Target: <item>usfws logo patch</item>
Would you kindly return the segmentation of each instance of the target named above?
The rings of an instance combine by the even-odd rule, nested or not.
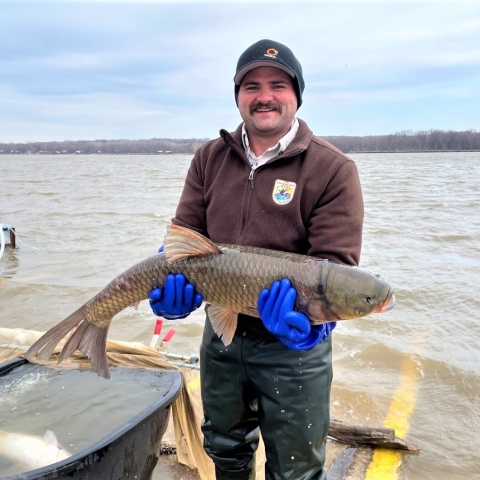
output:
[[[296,186],[296,183],[279,179],[278,178],[275,182],[272,197],[276,204],[283,205],[288,204],[293,198]]]

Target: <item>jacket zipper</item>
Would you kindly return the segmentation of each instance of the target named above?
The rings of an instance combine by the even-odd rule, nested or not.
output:
[[[249,174],[248,179],[249,186],[246,186],[245,195],[242,205],[241,214],[241,225],[239,233],[237,239],[235,243],[242,245],[243,239],[245,233],[245,229],[247,224],[249,207],[252,191],[254,188],[253,180],[254,174],[254,170],[251,170]]]
[[[248,179],[250,183],[251,188],[254,189],[254,171],[253,168],[250,172]]]

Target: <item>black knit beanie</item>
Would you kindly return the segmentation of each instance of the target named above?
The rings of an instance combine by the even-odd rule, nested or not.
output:
[[[296,92],[297,100],[297,109],[302,105],[302,96],[305,86],[301,65],[290,49],[281,43],[266,39],[264,39],[255,43],[242,53],[238,61],[236,72],[234,79],[235,85],[235,99],[238,106],[238,93],[241,82],[246,73],[255,68],[262,66],[268,66],[280,68],[289,74],[293,79],[293,84]]]

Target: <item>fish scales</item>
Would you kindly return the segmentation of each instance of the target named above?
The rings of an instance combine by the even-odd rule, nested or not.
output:
[[[223,253],[219,255],[213,255],[202,257],[193,257],[172,264],[170,270],[174,273],[183,273],[186,277],[203,295],[206,302],[221,305],[234,311],[249,314],[256,310],[256,305],[259,293],[264,288],[269,287],[274,280],[279,280],[286,277],[294,279],[293,284],[303,291],[309,288],[315,290],[320,271],[309,261],[309,268],[300,262],[293,261],[291,256],[285,255],[268,256],[268,251],[262,249],[219,245]]]

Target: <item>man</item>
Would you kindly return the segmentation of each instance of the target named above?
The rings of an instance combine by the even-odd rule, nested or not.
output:
[[[302,101],[304,82],[301,65],[287,46],[271,40],[261,40],[248,48],[240,57],[234,79],[236,100],[243,122],[232,135],[221,129],[219,138],[204,145],[195,153],[173,223],[197,231],[218,243],[242,244],[310,255],[328,259],[334,262],[357,265],[359,260],[363,220],[363,202],[357,170],[354,162],[330,144],[314,136],[304,121],[295,118]],[[336,323],[311,327],[305,315],[294,311],[295,292],[287,278],[279,280],[261,293],[258,304],[261,319],[240,315],[234,339],[227,349],[214,332],[207,316],[201,348],[201,389],[204,412],[203,430],[205,451],[215,462],[216,479],[248,479],[254,467],[254,453],[258,444],[258,427],[264,440],[267,460],[265,471],[267,479],[324,479],[325,444],[329,425],[329,402],[332,374],[330,333]],[[155,314],[175,318],[184,317],[200,305],[202,298],[182,275],[169,275],[164,289],[154,290],[149,297]]]

